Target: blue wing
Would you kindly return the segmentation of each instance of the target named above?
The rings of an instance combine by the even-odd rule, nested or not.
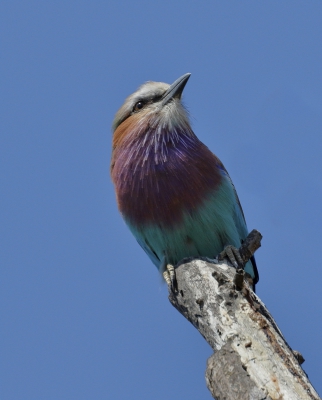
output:
[[[227,171],[223,165],[221,163],[220,168],[224,175],[229,181],[233,189],[233,190],[235,197],[238,217],[238,221],[237,223],[238,225],[242,224],[242,227],[239,226],[238,229],[240,233],[241,244],[242,244],[245,237],[243,232],[246,228],[248,234],[247,226],[243,210],[235,187]],[[254,282],[254,286],[259,280],[259,275],[255,258],[256,257],[252,256],[249,261],[246,265],[245,267],[245,271],[249,273],[252,277]]]

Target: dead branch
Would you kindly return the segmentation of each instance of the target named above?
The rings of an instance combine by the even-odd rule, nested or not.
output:
[[[240,281],[240,277],[236,277],[236,270],[225,263],[214,260],[201,259],[187,260],[176,268],[177,291],[170,289],[169,296],[170,302],[184,317],[188,319],[201,334],[213,349],[214,353],[208,360],[206,374],[207,385],[213,397],[218,400],[271,399],[295,400],[320,399],[299,363],[300,357],[294,354],[292,350],[288,345],[273,318],[262,301],[253,292],[246,281]],[[253,231],[245,241],[240,251],[245,262],[249,259],[260,245],[261,236],[258,231]]]

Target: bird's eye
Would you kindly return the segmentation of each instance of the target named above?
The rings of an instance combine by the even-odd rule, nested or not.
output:
[[[135,105],[133,111],[137,111],[141,110],[144,106],[144,102],[142,101],[138,101]]]

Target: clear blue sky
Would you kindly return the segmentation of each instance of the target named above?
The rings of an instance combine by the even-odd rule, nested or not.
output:
[[[111,125],[114,115],[126,96],[147,80],[171,82],[186,72],[193,73],[184,91],[184,101],[190,111],[195,132],[223,162],[235,183],[250,229],[257,228],[265,236],[256,257],[260,275],[258,293],[273,314],[290,345],[304,354],[304,368],[316,389],[322,394],[322,305],[321,296],[322,112],[322,1],[110,1],[3,1],[0,5],[1,54],[0,81],[1,144],[0,149],[1,211],[1,400],[124,399],[211,399],[204,381],[206,361],[212,350],[199,334],[168,302],[166,289],[151,262],[132,237],[117,211],[113,187],[109,175],[111,147]]]

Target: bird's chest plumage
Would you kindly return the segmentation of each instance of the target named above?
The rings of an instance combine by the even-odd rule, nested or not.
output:
[[[156,224],[160,226],[169,228],[180,224],[186,212],[192,214],[203,204],[209,193],[213,192],[221,184],[220,161],[195,137],[177,136],[175,142],[171,137],[146,148],[140,141],[116,150],[112,175],[113,180],[115,184],[119,208],[125,219],[136,225],[145,225]]]

